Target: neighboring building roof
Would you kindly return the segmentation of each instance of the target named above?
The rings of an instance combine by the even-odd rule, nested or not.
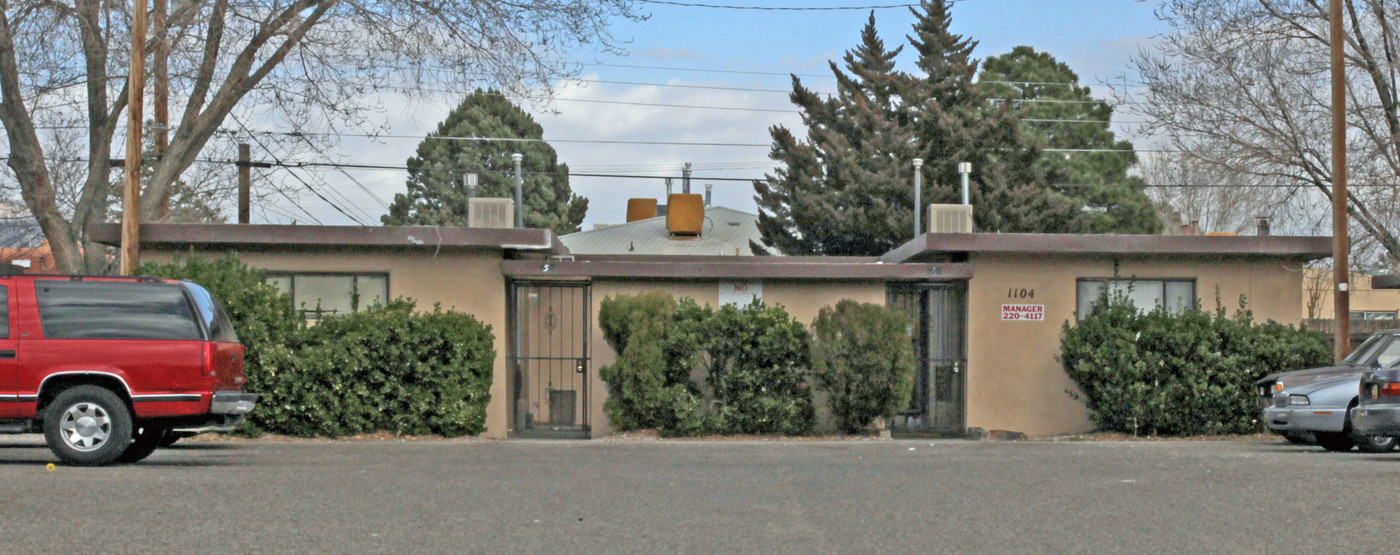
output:
[[[542,229],[502,229],[414,226],[332,226],[221,224],[153,224],[141,224],[141,242],[143,246],[264,247],[305,246],[440,248],[476,248],[541,251],[553,254],[562,254],[567,252],[551,231]],[[113,223],[92,224],[89,233],[93,241],[114,246],[120,245],[120,225]]]
[[[757,215],[719,206],[710,206],[705,209],[705,228],[699,237],[672,238],[668,232],[665,217],[652,218],[559,236],[559,240],[574,254],[667,255],[735,256],[751,256],[750,240],[761,244],[761,237],[757,227]]]
[[[965,263],[915,263],[895,264],[885,263],[874,257],[772,256],[622,255],[579,255],[562,259],[540,260],[507,260],[502,263],[502,272],[513,278],[536,279],[540,278],[707,279],[790,279],[813,280],[849,279],[892,280],[965,279],[972,277],[972,266]]]
[[[27,249],[34,249],[44,246],[45,238],[36,220],[28,218],[23,219],[0,219],[0,248]]]
[[[1247,236],[1198,236],[1054,234],[994,233],[952,234],[925,234],[879,258],[886,262],[925,261],[949,254],[989,253],[1034,254],[1142,255],[1196,255],[1275,256],[1311,259],[1331,257],[1331,237]]]

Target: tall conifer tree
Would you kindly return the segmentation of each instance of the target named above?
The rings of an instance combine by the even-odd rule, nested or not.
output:
[[[1140,178],[1128,175],[1128,171],[1137,161],[1131,142],[1118,139],[1109,127],[1114,108],[1106,102],[1092,97],[1089,88],[1079,85],[1079,75],[1051,55],[1028,46],[1018,46],[1008,53],[984,60],[978,86],[989,96],[1007,101],[1022,118],[1024,133],[1042,138],[1046,148],[1115,151],[1103,152],[1044,153],[1039,162],[1055,187],[1065,194],[1077,198],[1090,208],[1091,231],[1095,233],[1159,233],[1161,222]]]
[[[958,203],[958,162],[973,163],[971,196],[978,231],[1023,232],[1082,232],[1088,225],[1079,203],[1050,189],[1035,162],[1041,156],[1034,139],[1023,135],[1015,114],[1005,106],[990,106],[973,81],[979,63],[971,57],[976,42],[949,32],[949,6],[942,0],[925,1],[914,13],[918,18],[909,40],[916,53],[921,77],[894,71],[893,58],[899,50],[887,51],[875,31],[873,13],[863,32],[861,45],[845,55],[848,77],[832,64],[837,80],[837,95],[824,101],[794,80],[793,102],[800,107],[808,130],[806,141],[800,141],[781,125],[773,128],[774,147],[769,156],[784,165],[755,185],[760,212],[759,227],[765,243],[786,254],[841,255],[880,255],[913,238],[912,158],[925,159],[922,203]]]
[[[388,213],[380,219],[386,225],[427,225],[462,226],[467,224],[467,196],[463,176],[470,170],[479,174],[475,197],[514,198],[513,153],[522,153],[524,221],[525,227],[550,229],[559,235],[579,231],[589,200],[573,193],[569,185],[567,165],[558,162],[554,149],[546,143],[537,141],[510,142],[453,140],[447,137],[498,137],[532,139],[542,139],[542,127],[529,115],[496,91],[478,90],[466,98],[419,145],[415,156],[408,159],[407,191],[396,195]]]

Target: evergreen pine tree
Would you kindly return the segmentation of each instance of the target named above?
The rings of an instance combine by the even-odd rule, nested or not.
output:
[[[529,115],[496,91],[477,90],[462,101],[418,146],[415,156],[408,159],[407,191],[396,195],[388,214],[380,218],[384,225],[427,225],[462,226],[467,224],[467,195],[463,175],[472,170],[479,175],[474,197],[514,198],[513,153],[522,153],[524,227],[549,229],[560,235],[578,231],[587,209],[588,200],[573,193],[568,182],[568,166],[558,162],[554,149],[546,143],[537,141],[514,142],[453,140],[447,137],[497,137],[531,139],[542,139],[542,127]]]
[[[795,75],[792,101],[802,108],[803,119],[808,131],[806,141],[799,141],[788,129],[777,125],[771,130],[775,145],[769,156],[785,166],[755,184],[760,211],[758,227],[764,243],[785,254],[843,255],[885,252],[900,244],[898,230],[913,227],[909,216],[900,217],[900,207],[912,202],[912,190],[905,184],[911,173],[905,170],[901,179],[900,165],[911,151],[912,135],[903,120],[896,92],[900,82],[892,61],[903,47],[888,51],[875,31],[873,12],[861,34],[862,44],[844,55],[846,74],[834,61],[829,65],[837,80],[837,95],[825,100],[805,87]],[[766,255],[766,250],[754,243],[753,252]]]
[[[958,162],[970,162],[973,169],[969,185],[975,230],[983,232],[1073,233],[1087,231],[1087,219],[1081,211],[1082,204],[1048,187],[1046,173],[1037,164],[1041,154],[1037,140],[1022,133],[1017,114],[1004,104],[992,104],[973,80],[980,62],[972,57],[977,42],[951,32],[950,3],[943,0],[924,0],[915,14],[914,35],[907,37],[918,55],[916,64],[925,76],[908,78],[901,94],[908,103],[918,147],[917,157],[925,159],[923,203],[960,203],[960,177],[957,172]]]
[[[1096,233],[1159,233],[1161,223],[1140,179],[1126,173],[1137,161],[1130,141],[1117,139],[1108,124],[1114,109],[1108,103],[1092,97],[1088,87],[1080,86],[1078,76],[1066,65],[1050,55],[1027,46],[1018,46],[1009,53],[984,60],[978,86],[990,97],[1007,100],[1023,120],[1057,120],[1023,122],[1023,132],[1042,138],[1047,148],[1117,150],[1130,152],[1097,152],[1045,153],[1038,162],[1054,184],[1064,194],[1077,198],[1089,208],[1090,231]],[[1052,102],[1014,102],[1018,100],[1048,100]],[[1069,123],[1064,120],[1092,122],[1088,123]]]
[[[971,57],[975,42],[949,32],[948,5],[941,0],[925,1],[909,41],[917,52],[921,78],[895,71],[893,60],[901,48],[889,52],[875,31],[873,13],[862,32],[862,44],[845,55],[846,75],[833,63],[838,93],[826,101],[805,88],[795,76],[792,100],[800,108],[808,131],[804,142],[780,125],[771,130],[774,142],[770,157],[783,165],[755,185],[759,210],[759,228],[765,244],[789,255],[880,255],[910,240],[913,235],[912,158],[924,158],[923,203],[958,203],[958,162],[973,163],[971,199],[978,231],[1025,232],[1081,232],[1088,224],[1076,201],[1050,189],[1036,163],[1040,156],[1034,139],[1023,135],[1015,113],[1005,106],[991,106],[973,82],[978,62]]]

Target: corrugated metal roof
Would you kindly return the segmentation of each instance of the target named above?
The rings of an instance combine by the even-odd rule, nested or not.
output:
[[[719,206],[706,207],[703,233],[698,237],[684,237],[672,238],[667,231],[665,216],[653,218],[560,236],[559,239],[571,253],[582,254],[692,255],[729,255],[752,256],[749,241],[762,242],[757,226],[757,215]]]

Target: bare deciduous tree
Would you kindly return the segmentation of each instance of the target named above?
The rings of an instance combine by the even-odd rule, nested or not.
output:
[[[285,131],[309,126],[333,130],[343,127],[374,128],[372,117],[381,108],[373,92],[452,87],[465,89],[485,83],[510,90],[543,83],[575,69],[559,53],[587,42],[614,49],[606,24],[612,16],[633,17],[630,0],[536,0],[529,2],[473,0],[173,0],[165,28],[148,30],[148,46],[168,40],[172,126],[166,155],[151,163],[142,198],[142,218],[157,218],[177,181],[231,116],[241,114],[236,130],[251,120],[277,123]],[[86,240],[87,225],[102,220],[111,202],[111,152],[124,120],[130,35],[130,3],[99,0],[0,0],[0,120],[9,149],[7,162],[24,203],[46,235],[61,272],[81,272],[102,265],[102,250]],[[80,157],[56,158],[58,130],[76,126],[85,140]]]
[[[1167,139],[1168,146],[1181,152],[1178,162],[1192,167],[1216,182],[1278,186],[1272,192],[1303,201],[1279,204],[1280,199],[1265,194],[1254,211],[1289,210],[1284,216],[1302,222],[1331,202],[1329,46],[1326,0],[1162,0],[1158,14],[1174,28],[1159,44],[1159,52],[1139,54],[1132,64],[1145,82],[1142,91],[1121,91],[1150,122],[1145,132]],[[1348,204],[1357,260],[1393,264],[1400,259],[1400,243],[1394,231],[1400,219],[1400,102],[1397,98],[1397,65],[1400,61],[1400,30],[1395,27],[1400,8],[1394,0],[1344,0],[1347,32],[1347,105],[1350,197]]]

